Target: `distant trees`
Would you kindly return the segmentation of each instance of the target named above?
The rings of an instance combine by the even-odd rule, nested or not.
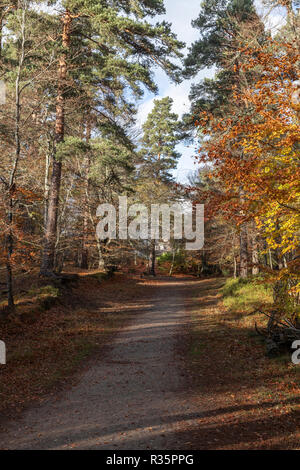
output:
[[[253,79],[252,75],[241,70],[241,65],[245,59],[242,49],[249,40],[254,44],[263,42],[266,38],[263,25],[258,17],[252,0],[216,0],[203,3],[199,16],[192,24],[200,31],[200,39],[193,44],[185,61],[186,68],[185,72],[188,77],[193,76],[202,69],[209,66],[215,66],[217,70],[215,79],[205,80],[192,87],[190,98],[192,104],[190,116],[184,117],[187,125],[193,126],[195,121],[199,123],[198,117],[207,113],[217,125],[210,129],[208,120],[203,128],[199,126],[203,136],[210,136],[208,145],[213,146],[222,136],[222,120],[233,113],[234,101],[233,96],[247,89]],[[241,185],[237,190],[236,197],[240,200],[239,208],[235,214],[238,222],[239,230],[240,252],[239,256],[240,264],[239,275],[244,278],[248,276],[248,268],[250,264],[250,246],[248,242],[248,224],[244,216],[243,208],[247,195]],[[205,142],[202,149],[203,161],[211,161],[215,163],[226,156],[228,165],[234,166],[237,161],[242,162],[246,159],[242,146],[229,145],[219,153],[216,145],[213,153],[207,155]],[[240,113],[247,114],[246,108],[237,104]],[[218,175],[221,182],[223,176]],[[239,140],[239,133],[235,138]],[[220,200],[220,192],[218,196]]]
[[[34,219],[30,214],[36,201],[39,196],[31,179],[31,173],[26,173],[28,161],[32,163],[32,156],[35,148],[36,140],[40,138],[45,117],[43,101],[44,97],[39,93],[44,83],[45,77],[53,65],[53,57],[47,54],[48,40],[43,37],[40,24],[36,24],[37,14],[32,8],[34,2],[27,0],[21,0],[17,2],[9,2],[2,7],[1,16],[2,33],[1,56],[1,77],[5,80],[6,88],[6,103],[0,108],[1,118],[0,127],[2,160],[0,177],[1,189],[1,200],[3,257],[1,261],[6,264],[7,278],[8,305],[11,310],[14,308],[12,271],[15,264],[23,265],[33,257],[34,245],[33,233]],[[34,94],[33,88],[39,91]]]
[[[81,104],[85,96],[90,109],[86,109],[87,116],[93,108],[101,120],[111,115],[114,120],[119,116],[122,108],[131,114],[125,94],[130,89],[133,94],[141,95],[141,83],[154,92],[155,86],[152,80],[150,71],[152,63],[159,63],[173,79],[177,78],[178,68],[168,58],[180,56],[179,50],[183,46],[176,39],[167,23],[163,23],[153,26],[144,19],[148,16],[153,16],[164,11],[163,3],[157,0],[149,6],[147,1],[134,2],[126,1],[116,1],[112,7],[105,2],[70,0],[63,3],[64,10],[61,16],[61,30],[58,34],[57,38],[60,49],[58,64],[56,92],[55,133],[52,155],[52,166],[41,270],[42,275],[52,275],[54,269],[55,247],[61,178],[62,161],[58,158],[56,149],[64,142],[66,124],[65,120],[67,101],[73,98],[74,105],[79,106],[74,97],[78,96]]]
[[[154,105],[153,109],[149,114],[146,121],[142,126],[143,134],[141,141],[141,149],[140,153],[141,157],[140,172],[142,177],[156,178],[162,181],[167,181],[172,179],[171,171],[176,169],[177,163],[180,155],[176,150],[176,146],[183,137],[181,124],[178,115],[172,112],[173,100],[169,97],[158,100],[154,100]]]
[[[231,52],[226,50],[224,41],[223,62],[218,62],[222,74],[217,74],[217,80],[200,84],[198,92],[203,93],[193,106],[198,112],[196,124],[202,136],[200,146],[200,161],[211,168],[211,178],[219,184],[219,191],[212,184],[206,193],[212,212],[234,222],[240,233],[240,264],[239,275],[244,278],[252,267],[252,274],[257,274],[259,267],[270,272],[270,278],[278,291],[278,281],[284,293],[294,295],[299,289],[299,167],[299,113],[293,99],[293,90],[299,85],[293,83],[299,78],[299,46],[296,38],[299,27],[299,16],[292,7],[292,2],[287,2],[288,14],[288,24],[283,28],[284,42],[281,35],[273,39],[264,32],[259,21],[252,15],[245,23],[239,22],[236,36],[230,35],[234,39]],[[225,95],[222,78],[223,71],[232,78]],[[231,2],[237,5],[249,6],[249,2]],[[187,62],[187,71],[192,65],[192,56]],[[224,2],[217,2],[223,9]],[[236,60],[229,60],[232,53]],[[206,55],[203,63],[208,63]],[[214,54],[214,60],[220,59]]]
[[[180,69],[174,60],[181,57],[180,51],[183,46],[172,32],[170,24],[164,22],[153,24],[149,19],[164,12],[163,0],[153,0],[105,2],[97,0],[70,0],[62,2],[51,1],[52,9],[44,8],[47,2],[20,0],[5,3],[0,9],[1,29],[1,77],[7,84],[7,104],[0,109],[0,123],[1,145],[3,158],[0,170],[1,185],[5,191],[1,195],[2,252],[1,263],[6,263],[9,292],[9,306],[13,309],[12,272],[17,260],[26,269],[41,260],[40,271],[43,276],[55,277],[55,273],[61,270],[67,260],[73,260],[85,269],[102,263],[101,245],[95,240],[96,208],[100,202],[115,201],[118,195],[132,190],[134,168],[136,163],[136,146],[133,136],[136,109],[133,102],[142,97],[144,88],[154,93],[157,89],[152,77],[152,67],[160,65],[174,82],[179,80]]]
[[[112,2],[101,0],[82,0],[50,1],[52,8],[38,0],[5,0],[0,6],[0,79],[5,80],[7,92],[6,103],[0,107],[0,162],[1,266],[6,272],[9,309],[14,310],[13,270],[39,269],[42,276],[54,277],[70,263],[84,269],[103,267],[121,259],[126,263],[132,258],[132,251],[146,251],[151,259],[151,272],[155,274],[156,242],[141,241],[134,246],[130,241],[96,240],[96,209],[103,201],[117,204],[119,195],[127,195],[131,201],[148,205],[181,201],[186,197],[206,205],[206,245],[198,257],[204,273],[209,262],[242,277],[265,269],[278,279],[285,275],[298,290],[299,212],[299,51],[299,15],[292,0],[270,2],[286,8],[287,23],[273,39],[257,14],[252,0],[205,0],[193,25],[199,30],[199,39],[191,47],[185,61],[184,75],[190,79],[207,67],[215,67],[216,73],[214,79],[200,81],[191,88],[191,109],[181,122],[172,109],[173,103],[170,97],[155,100],[153,108],[140,131],[135,130],[136,101],[142,97],[144,89],[156,93],[157,87],[152,78],[154,67],[160,66],[175,83],[182,79],[179,61],[183,45],[172,32],[170,24],[163,22],[154,24],[152,18],[164,12],[163,0],[119,0]],[[181,156],[176,145],[187,137],[194,138],[196,129],[201,168],[191,183],[190,191],[175,184],[173,173]]]
[[[140,139],[141,148],[139,152],[139,163],[138,172],[140,192],[143,192],[142,199],[147,205],[169,203],[176,198],[176,190],[172,173],[176,168],[180,154],[176,149],[177,144],[183,139],[182,125],[178,116],[172,110],[173,101],[170,97],[154,100],[153,110],[149,114],[145,122],[142,127],[143,133],[141,140]],[[155,276],[156,247],[156,240],[151,241],[151,273]]]

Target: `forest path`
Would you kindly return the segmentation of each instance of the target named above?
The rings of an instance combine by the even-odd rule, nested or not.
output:
[[[187,305],[190,291],[195,290],[199,281],[194,278],[165,278],[149,281],[150,301],[147,305],[136,299],[137,313],[133,321],[117,334],[102,356],[93,359],[87,370],[81,377],[78,383],[58,397],[49,399],[43,403],[29,408],[17,422],[9,424],[7,432],[1,438],[1,447],[7,449],[156,449],[156,450],[189,448],[189,428],[194,428],[200,412],[192,400],[188,385],[189,379],[184,362],[184,355],[179,348],[184,347],[188,324]]]

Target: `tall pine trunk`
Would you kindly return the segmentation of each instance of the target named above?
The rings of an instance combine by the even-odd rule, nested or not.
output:
[[[44,217],[43,215],[44,225],[42,226],[46,227],[47,223],[48,211],[49,191],[50,191],[49,180],[49,175],[51,156],[51,144],[49,139],[48,146],[48,151],[46,154],[45,165],[44,186]]]
[[[58,84],[56,104],[55,140],[52,158],[52,171],[49,192],[49,197],[47,213],[47,219],[45,229],[44,242],[41,267],[41,274],[46,275],[53,274],[54,268],[55,252],[55,248],[57,232],[57,225],[59,206],[59,201],[61,181],[62,163],[57,159],[56,152],[56,145],[64,141],[65,121],[64,117],[65,111],[65,90],[67,74],[67,70],[66,51],[59,59],[58,78]],[[62,37],[63,49],[67,50],[70,44],[70,40],[72,17],[67,10],[62,19],[63,32]]]
[[[88,269],[89,265],[89,256],[87,243],[88,225],[88,218],[86,214],[87,213],[84,213],[83,222],[83,233],[82,244],[81,257],[80,268],[83,269]]]
[[[15,154],[9,179],[8,188],[8,215],[7,219],[8,223],[8,232],[6,238],[6,268],[7,290],[8,292],[7,297],[9,310],[14,310],[15,306],[14,304],[13,285],[12,260],[14,245],[13,225],[14,213],[14,198],[16,185],[15,180],[19,162],[21,155],[21,140],[20,133],[21,111],[21,93],[22,91],[20,86],[22,67],[23,69],[25,54],[25,28],[27,8],[25,3],[22,8],[21,17],[21,32],[20,36],[21,42],[21,46],[19,54],[19,60],[15,85]]]
[[[80,267],[83,269],[88,269],[89,265],[88,237],[89,235],[89,202],[90,182],[89,177],[91,161],[90,160],[90,154],[88,153],[86,157],[85,168],[85,192],[84,197],[83,220],[83,231],[82,244],[81,263]],[[86,128],[86,141],[88,145],[91,135],[91,123],[89,119]]]
[[[152,243],[151,256],[151,264],[150,273],[151,275],[156,276],[155,266],[156,264],[156,249],[155,242]]]
[[[15,307],[14,301],[13,288],[13,284],[12,263],[11,263],[13,252],[13,235],[11,226],[13,221],[13,200],[11,196],[9,196],[9,210],[8,219],[9,229],[8,234],[6,238],[6,249],[7,253],[6,264],[6,269],[7,291],[7,295],[8,307],[9,311],[13,311]]]

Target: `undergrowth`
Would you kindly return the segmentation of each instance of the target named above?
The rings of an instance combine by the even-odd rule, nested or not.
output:
[[[273,301],[272,286],[266,283],[261,276],[258,276],[246,279],[238,278],[235,279],[231,278],[227,280],[224,286],[221,290],[223,297],[223,304],[230,312],[237,313],[248,313],[263,305],[271,305]]]

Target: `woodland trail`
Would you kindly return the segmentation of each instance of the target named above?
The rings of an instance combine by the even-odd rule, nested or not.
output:
[[[199,281],[192,278],[163,278],[156,280],[148,281],[153,291],[153,298],[148,305],[142,304],[133,321],[118,333],[101,357],[93,358],[77,384],[60,396],[50,398],[43,403],[28,408],[17,422],[8,424],[7,430],[0,438],[1,448],[8,449],[91,449],[124,450],[152,449],[161,450],[190,448],[189,429],[194,429],[199,416],[199,408],[191,399],[188,373],[185,367],[183,350],[188,324],[186,308],[190,290],[196,288]]]

